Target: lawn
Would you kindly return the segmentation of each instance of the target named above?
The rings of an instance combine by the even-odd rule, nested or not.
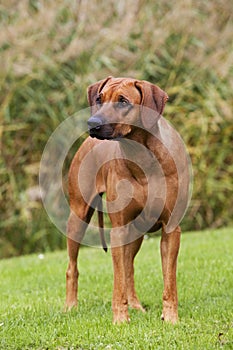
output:
[[[147,311],[144,315],[134,310],[130,311],[131,323],[118,326],[112,325],[111,303],[112,277],[111,254],[105,254],[101,249],[83,248],[80,253],[79,308],[69,313],[63,313],[65,293],[65,273],[67,262],[67,255],[65,251],[44,254],[44,256],[32,255],[0,261],[1,284],[0,289],[1,296],[0,305],[0,349],[128,349],[212,349],[233,349],[233,230],[231,228],[183,234],[178,267],[179,312],[180,320],[177,325],[166,324],[160,321],[161,308],[162,280],[158,237],[146,239],[136,259],[136,283],[139,296]]]

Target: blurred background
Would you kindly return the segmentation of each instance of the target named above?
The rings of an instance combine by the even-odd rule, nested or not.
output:
[[[51,223],[41,203],[38,182],[39,165],[43,150],[49,137],[61,122],[81,109],[87,107],[86,90],[88,85],[109,75],[130,77],[147,80],[160,86],[170,96],[163,115],[175,126],[185,141],[192,161],[194,178],[192,200],[182,226],[185,231],[233,225],[233,117],[232,113],[233,99],[233,0],[194,1],[190,0],[163,1],[127,0],[110,1],[64,0],[51,1],[27,0],[5,0],[0,3],[0,199],[0,257],[6,257],[34,252],[41,252],[65,247],[65,238]],[[68,156],[67,167],[74,153],[73,148]]]

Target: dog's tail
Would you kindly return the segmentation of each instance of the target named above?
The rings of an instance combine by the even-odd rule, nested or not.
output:
[[[101,243],[104,250],[106,253],[108,250],[108,249],[104,234],[104,225],[103,210],[103,206],[102,197],[100,194],[100,200],[98,201],[97,210],[98,214],[98,218],[99,230]]]

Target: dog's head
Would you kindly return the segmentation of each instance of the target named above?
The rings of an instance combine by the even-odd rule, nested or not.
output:
[[[131,134],[135,127],[150,129],[156,124],[162,113],[166,102],[168,98],[167,94],[157,86],[145,81],[143,81],[127,78],[117,78],[109,77],[88,87],[88,99],[92,115],[88,122],[90,136],[100,139],[114,139],[124,137],[126,137]]]

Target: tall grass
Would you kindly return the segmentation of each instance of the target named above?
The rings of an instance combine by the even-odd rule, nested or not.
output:
[[[186,142],[193,163],[194,179],[193,199],[183,224],[185,229],[195,229],[207,227],[218,227],[232,223],[233,211],[233,156],[231,147],[233,139],[232,107],[233,103],[233,82],[232,1],[215,0],[210,2],[180,0],[173,2],[165,0],[161,2],[138,0],[100,2],[83,0],[76,2],[70,0],[51,2],[35,0],[17,2],[11,0],[0,5],[0,84],[1,88],[0,103],[0,131],[1,147],[0,170],[1,177],[0,190],[0,231],[0,250],[2,257],[43,249],[50,249],[63,246],[64,241],[49,222],[38,198],[38,170],[42,152],[50,133],[68,116],[87,106],[86,86],[108,75],[133,77],[148,80],[161,86],[168,93],[170,98],[163,115],[174,124]]]

